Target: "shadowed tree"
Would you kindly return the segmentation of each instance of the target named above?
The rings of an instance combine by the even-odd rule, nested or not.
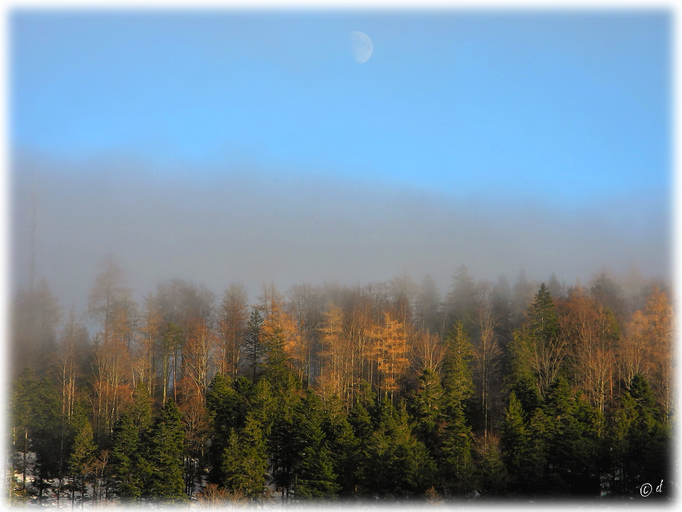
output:
[[[218,372],[228,375],[234,379],[236,378],[244,351],[245,337],[249,318],[248,307],[248,296],[245,288],[242,284],[231,283],[224,293],[222,302],[219,312],[219,330],[220,334],[218,363],[217,368]]]
[[[183,459],[184,437],[181,421],[181,414],[172,398],[169,398],[160,413],[155,419],[146,439],[145,459],[149,465],[150,473],[143,490],[143,496],[154,498],[163,503],[180,503],[186,501],[187,496],[184,492],[183,469]]]
[[[445,310],[447,318],[447,324],[451,325],[461,320],[468,333],[475,332],[474,316],[476,304],[476,284],[474,279],[464,265],[461,265],[453,278],[453,283],[450,291],[446,297],[445,304]]]
[[[256,382],[257,371],[260,366],[263,355],[264,348],[261,340],[262,334],[262,327],[264,321],[259,309],[254,308],[251,314],[247,325],[246,336],[246,357],[251,371],[252,381]]]

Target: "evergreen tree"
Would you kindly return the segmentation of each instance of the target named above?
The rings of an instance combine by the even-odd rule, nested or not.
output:
[[[183,468],[183,454],[184,436],[181,421],[181,414],[172,398],[169,398],[160,413],[156,418],[146,440],[146,458],[151,471],[143,490],[144,495],[165,502],[182,502],[188,498],[184,493]]]
[[[81,500],[82,504],[86,494],[86,486],[87,478],[91,470],[91,464],[95,458],[96,446],[93,441],[93,432],[92,427],[86,416],[84,409],[80,408],[72,415],[71,429],[75,432],[75,434],[68,460],[69,470],[72,480],[72,504],[76,490],[80,490]]]
[[[656,404],[649,384],[642,375],[636,374],[630,385],[620,398],[620,405],[615,417],[610,436],[611,453],[613,454],[613,463],[611,489],[616,495],[627,496],[639,496],[639,486],[643,484],[669,480],[671,443],[669,426],[663,423],[660,410]],[[670,494],[667,487],[665,493],[654,493],[658,499]]]
[[[124,500],[140,498],[142,491],[142,484],[146,475],[141,474],[138,458],[140,454],[141,444],[139,424],[135,422],[133,415],[129,413],[123,413],[114,424],[112,439],[112,460],[116,482],[117,493]]]
[[[275,402],[279,406],[274,409],[271,432],[269,439],[271,460],[274,482],[281,490],[283,499],[288,500],[290,492],[294,483],[296,466],[298,462],[299,446],[296,434],[298,426],[295,412],[300,398],[297,387],[290,379],[286,388],[275,389]]]
[[[600,487],[598,463],[601,440],[599,434],[601,419],[599,415],[580,394],[574,397],[565,378],[558,378],[548,391],[543,408],[550,423],[551,432],[548,444],[547,467],[548,480],[554,485],[550,489],[554,495],[577,495],[589,497],[599,497]]]
[[[338,396],[334,396],[324,403],[325,412],[323,420],[323,428],[329,449],[329,455],[332,465],[332,472],[337,475],[336,480],[339,486],[339,495],[348,496],[352,495],[355,489],[355,480],[356,474],[358,441],[355,436],[344,404]]]
[[[523,484],[521,478],[528,455],[530,440],[530,436],[524,420],[524,412],[522,404],[517,398],[513,390],[509,396],[509,400],[502,427],[502,436],[501,440],[502,448],[502,454],[510,479],[510,489],[519,490]]]
[[[111,463],[114,475],[116,493],[125,501],[136,500],[140,498],[151,471],[148,462],[143,456],[143,442],[149,431],[152,419],[151,408],[151,398],[145,384],[140,382],[133,393],[133,402],[114,424],[111,440]]]
[[[414,431],[417,439],[425,445],[432,457],[436,457],[439,452],[442,432],[441,425],[444,420],[443,409],[444,395],[438,374],[432,370],[426,369],[419,378],[417,392],[413,395],[410,408],[415,421]]]
[[[540,394],[543,396],[550,385],[558,377],[566,350],[564,340],[560,335],[559,322],[554,303],[546,285],[542,283],[534,301],[531,305],[528,312],[528,324],[527,333],[530,337],[531,346],[534,354],[532,365]]]
[[[134,424],[137,425],[140,432],[144,432],[150,427],[152,420],[152,399],[146,385],[140,381],[133,392],[133,399],[128,412],[132,419]]]
[[[446,345],[446,353],[443,365],[443,386],[445,393],[446,408],[457,408],[474,393],[474,388],[470,363],[473,357],[473,348],[462,322],[458,321],[449,331],[445,341]]]
[[[353,434],[355,439],[355,449],[352,453],[352,460],[354,463],[354,469],[348,477],[342,476],[342,479],[349,478],[351,485],[354,494],[361,495],[368,493],[371,489],[369,482],[372,477],[372,471],[371,466],[372,460],[373,428],[371,415],[368,410],[374,410],[374,394],[369,387],[367,383],[363,381],[361,384],[361,392],[358,400],[354,405],[349,415],[349,422],[353,430]]]
[[[30,434],[32,451],[36,453],[36,458],[33,470],[34,476],[34,485],[38,487],[39,499],[42,503],[44,493],[50,486],[50,481],[60,475],[60,434],[61,428],[59,395],[52,382],[47,378],[42,378],[34,387],[31,399],[32,419],[32,428]]]
[[[206,405],[209,415],[209,421],[212,431],[212,440],[208,452],[208,457],[211,464],[209,475],[209,482],[216,484],[226,481],[223,472],[224,463],[222,458],[229,439],[233,431],[243,426],[247,397],[240,394],[233,388],[228,377],[217,373],[210,385],[206,397]]]
[[[250,316],[246,329],[245,342],[246,358],[251,368],[253,382],[256,383],[257,370],[261,361],[263,350],[261,338],[261,333],[264,320],[258,308],[254,308]]]
[[[313,391],[309,389],[301,401],[297,411],[299,458],[300,462],[297,472],[295,494],[297,498],[334,498],[340,487],[336,482],[336,475],[333,470],[333,466],[323,427],[323,413],[322,402]]]
[[[222,474],[224,479],[221,483],[226,489],[243,492],[246,496],[253,500],[259,499],[263,494],[265,486],[265,475],[267,468],[267,449],[265,440],[262,434],[262,425],[249,413],[243,428],[239,433],[233,428],[227,441],[222,459]]]
[[[272,385],[266,379],[262,379],[257,382],[253,389],[253,393],[248,397],[249,406],[248,410],[259,423],[262,427],[265,438],[269,440],[271,436],[279,404],[273,394]]]
[[[542,283],[534,301],[529,308],[528,315],[530,331],[536,340],[543,341],[548,341],[554,338],[558,335],[559,325],[554,303],[546,285]]]
[[[465,415],[461,405],[450,408],[445,429],[443,434],[441,462],[439,474],[444,478],[442,485],[445,491],[452,495],[465,495],[473,491],[475,482],[475,470],[472,449],[472,438],[471,429],[467,424]]]
[[[413,436],[405,404],[403,401],[397,409],[386,397],[378,406],[376,426],[368,444],[367,472],[364,476],[364,489],[366,494],[380,496],[386,498],[414,496],[425,492],[435,472],[435,464],[428,454],[425,446]]]
[[[34,421],[33,398],[37,385],[37,381],[33,370],[27,367],[20,372],[19,377],[13,382],[10,401],[12,438],[14,461],[13,467],[21,473],[22,479],[20,494],[25,495],[26,491],[26,475],[28,468],[28,455],[32,450],[31,444]]]
[[[499,497],[505,495],[507,490],[507,471],[503,463],[500,442],[500,438],[495,435],[490,435],[485,439],[483,439],[477,451],[478,458],[476,476],[478,487],[482,496],[487,497]]]

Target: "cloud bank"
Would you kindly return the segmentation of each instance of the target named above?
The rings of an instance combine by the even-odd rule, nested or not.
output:
[[[179,165],[173,169],[161,169],[138,160],[115,157],[77,163],[23,153],[14,159],[11,175],[10,251],[12,288],[28,285],[30,250],[30,192],[36,175],[39,210],[36,265],[37,277],[45,277],[64,308],[86,308],[88,293],[104,255],[111,251],[119,261],[137,298],[155,289],[157,283],[175,276],[202,283],[219,294],[232,281],[243,282],[254,297],[263,282],[273,281],[282,291],[294,284],[336,282],[351,284],[385,280],[406,272],[417,281],[430,272],[445,292],[457,267],[464,263],[476,278],[496,279],[504,274],[512,281],[523,267],[530,278],[547,279],[552,272],[571,285],[578,277],[584,282],[604,269],[623,274],[636,267],[646,277],[670,278],[671,264],[670,212],[667,202],[650,196],[608,197],[599,202],[560,208],[553,206],[551,197],[506,197],[503,193],[458,195],[456,191],[427,191],[398,186],[388,182],[346,180],[336,174],[265,169],[247,165]]]

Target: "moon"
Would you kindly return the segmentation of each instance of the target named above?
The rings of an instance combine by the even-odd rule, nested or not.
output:
[[[361,64],[366,62],[371,57],[373,50],[373,45],[372,41],[368,35],[359,31],[355,31],[350,34],[350,40],[352,52],[356,61]]]

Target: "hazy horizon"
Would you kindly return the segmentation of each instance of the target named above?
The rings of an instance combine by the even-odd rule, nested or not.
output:
[[[137,299],[176,276],[203,284],[218,294],[232,281],[243,282],[254,297],[263,282],[274,282],[280,290],[302,283],[384,281],[407,272],[418,283],[430,272],[444,293],[462,263],[476,279],[516,278],[522,268],[531,279],[546,280],[553,272],[566,283],[585,282],[604,269],[622,276],[636,269],[642,276],[670,281],[672,265],[670,15],[666,11],[470,12],[453,10],[417,12],[371,12],[267,11],[107,12],[16,10],[10,15],[10,251],[12,291],[28,283],[31,184],[37,176],[38,210],[36,278],[45,277],[65,311],[84,308],[102,258],[111,251],[117,258]],[[355,60],[347,39],[353,31],[364,31],[373,41],[373,53],[363,64]]]

